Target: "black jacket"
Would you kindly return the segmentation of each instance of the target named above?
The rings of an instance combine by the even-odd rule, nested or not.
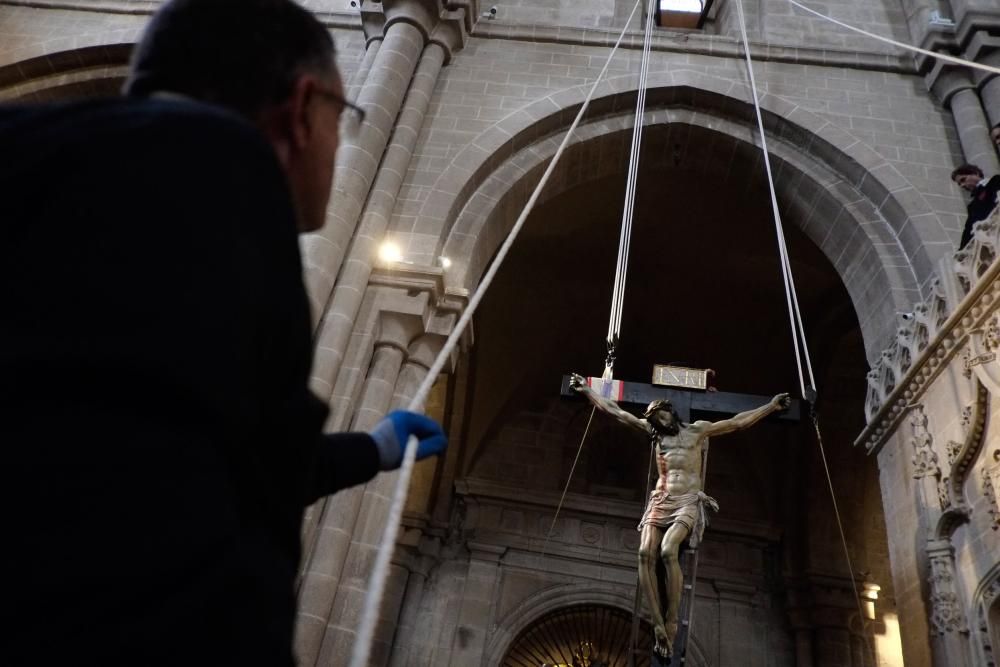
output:
[[[976,188],[971,194],[971,199],[967,206],[968,215],[960,242],[959,249],[963,248],[971,239],[974,224],[987,218],[996,206],[996,198],[1000,188],[1000,175],[996,175],[987,181],[981,181],[981,186]]]
[[[4,636],[0,641],[0,664],[289,665],[302,509],[319,497],[372,478],[379,466],[374,443],[367,434],[321,435],[327,408],[307,390],[311,351],[308,311],[289,189],[271,148],[253,127],[224,111],[191,102],[111,100],[41,107],[0,109],[0,437],[4,547],[12,558],[1,576]]]

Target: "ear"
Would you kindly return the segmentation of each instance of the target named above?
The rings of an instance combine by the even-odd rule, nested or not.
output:
[[[296,78],[290,95],[285,101],[265,111],[260,117],[260,125],[273,147],[281,163],[287,167],[291,159],[309,143],[314,125],[311,114],[315,103],[317,82],[314,76],[307,74],[301,74]]]

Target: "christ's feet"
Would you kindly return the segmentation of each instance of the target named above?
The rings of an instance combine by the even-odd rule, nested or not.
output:
[[[668,634],[665,628],[661,626],[654,626],[655,645],[654,650],[658,655],[665,658],[670,658],[672,651],[672,641],[668,636]],[[675,633],[676,631],[676,623],[675,625]]]
[[[678,623],[675,621],[667,621],[664,627],[666,636],[671,647],[673,646],[677,634],[678,628]]]

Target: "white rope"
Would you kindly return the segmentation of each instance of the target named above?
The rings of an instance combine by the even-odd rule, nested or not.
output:
[[[759,101],[746,29],[742,0],[737,0],[737,7],[748,75],[753,99],[768,183],[776,232],[790,324],[802,397],[807,396],[803,372],[802,355],[806,357],[810,386],[815,389],[816,385],[809,356],[796,293],[786,246],[773,176]],[[801,336],[803,349],[800,353],[799,342]]]
[[[632,141],[627,172],[626,190],[620,234],[619,247],[612,298],[607,337],[608,341],[616,341],[620,332],[632,229],[638,173],[638,166],[642,136],[644,128],[643,121],[647,88],[649,55],[651,50],[653,20],[655,12],[655,0],[650,0],[646,15],[640,65],[635,117],[632,133]]]
[[[956,64],[994,73],[1000,74],[1000,68],[967,60],[946,54],[932,51],[901,42],[861,29],[850,25],[816,11],[794,0],[787,0],[793,5],[818,17],[844,28],[894,46],[913,52],[918,53]]]
[[[603,79],[641,1],[637,0],[628,19],[605,64],[580,108],[578,113],[521,213],[484,276],[409,405],[409,410],[421,413],[432,387],[458,343],[483,297],[489,287],[561,157],[571,137],[581,121],[600,83]],[[417,445],[416,438],[412,436],[406,446],[384,531],[369,581],[357,637],[353,648],[350,667],[367,667],[375,626],[380,610],[391,557],[395,547],[404,505],[415,460]]]
[[[806,339],[778,207],[777,200],[753,69],[746,29],[742,0],[737,0],[737,6],[748,74],[754,103],[778,240],[779,253],[785,285],[786,297],[792,329],[797,364],[802,395],[812,402],[816,399],[807,395],[803,383],[803,375],[798,343],[800,335],[803,347],[802,354],[805,358],[811,387],[816,387]],[[855,585],[855,576],[842,521],[816,414],[813,412],[812,418],[826,478],[833,506],[854,595],[859,613],[859,621],[864,629],[865,618],[859,594]],[[863,638],[871,653],[872,648],[866,633],[862,631]],[[794,0],[789,0],[792,4],[802,7]]]
[[[540,555],[540,561],[544,559],[550,539],[565,499],[587,436],[597,407],[592,405],[592,409],[567,479],[551,523],[546,535]]]

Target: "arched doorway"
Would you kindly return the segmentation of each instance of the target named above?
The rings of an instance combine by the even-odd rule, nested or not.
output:
[[[631,614],[612,606],[597,604],[579,604],[552,611],[526,626],[512,643],[501,663],[500,667],[628,667],[632,620]],[[652,634],[647,623],[641,620],[640,641],[634,663],[635,667],[649,667]]]

